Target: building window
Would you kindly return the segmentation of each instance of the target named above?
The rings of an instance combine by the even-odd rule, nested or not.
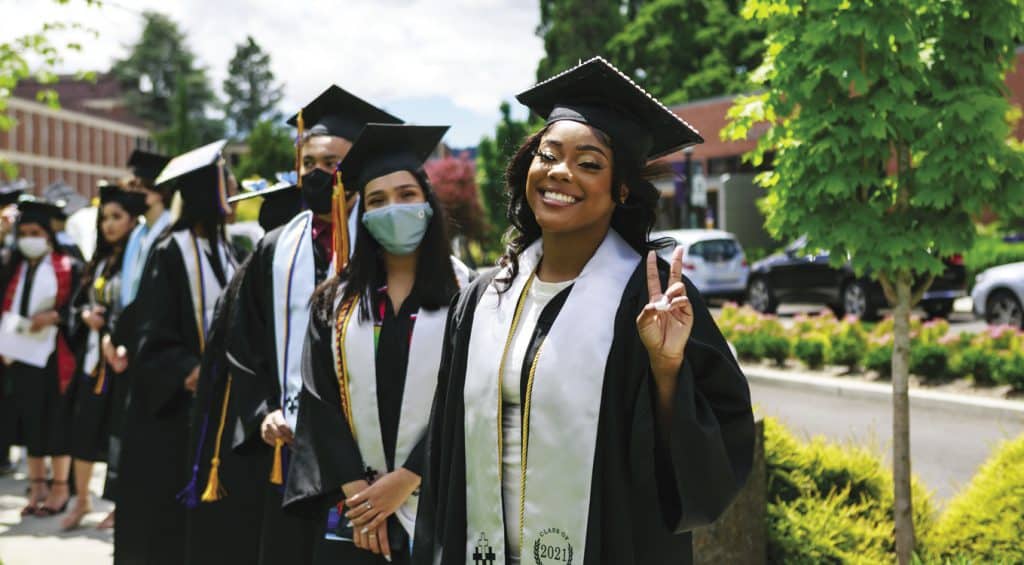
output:
[[[24,151],[27,153],[34,153],[34,115],[30,113],[25,113],[22,120],[22,125],[24,133],[24,142],[25,140]]]

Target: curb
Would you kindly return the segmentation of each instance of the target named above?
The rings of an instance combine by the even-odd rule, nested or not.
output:
[[[812,389],[837,396],[874,400],[891,401],[892,391],[890,384],[876,383],[845,379],[817,374],[757,366],[742,368],[749,381],[778,387],[807,390]],[[960,395],[951,393],[911,388],[909,392],[911,408],[937,408],[965,415],[992,417],[1024,422],[1024,402],[993,398]]]

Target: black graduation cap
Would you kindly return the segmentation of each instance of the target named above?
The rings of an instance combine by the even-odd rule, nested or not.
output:
[[[296,185],[286,182],[282,182],[260,190],[253,190],[230,197],[228,201],[232,203],[259,197],[263,199],[259,212],[258,222],[265,231],[270,231],[275,228],[286,223],[303,209],[303,203],[301,191]]]
[[[119,203],[131,216],[138,216],[144,214],[147,208],[146,203],[146,195],[141,192],[125,190],[114,184],[101,182],[99,186],[99,197],[101,206],[108,203],[113,202]]]
[[[601,57],[595,57],[516,95],[517,100],[551,123],[560,120],[570,120],[591,125],[607,134],[614,140],[628,140],[640,160],[653,159],[694,144],[702,143],[703,139],[698,132],[631,79]]]
[[[0,208],[2,208],[17,203],[24,192],[23,188],[13,185],[0,187]]]
[[[217,214],[222,216],[232,212],[227,200],[224,170],[226,166],[222,153],[227,141],[222,139],[195,149],[171,159],[154,183],[157,187],[172,186],[180,192],[185,206],[194,212],[197,217],[206,217]]]
[[[402,120],[335,85],[333,84],[300,111],[305,132],[330,135],[354,140],[366,123],[379,123],[402,124]],[[298,128],[299,112],[288,119],[287,124]]]
[[[51,221],[61,215],[62,211],[62,206],[48,201],[34,198],[24,198],[18,204],[18,210],[19,214],[17,222],[18,225],[29,223],[34,223],[43,226],[47,231],[51,231]]]
[[[129,158],[127,165],[132,169],[134,176],[144,179],[152,180],[157,178],[163,169],[171,159],[163,155],[157,154],[137,149],[132,152]]]
[[[372,123],[367,125],[356,139],[352,147],[338,167],[342,174],[342,179],[348,191],[361,190],[371,180],[390,173],[403,170],[416,171],[422,168],[423,164],[436,148],[449,128],[448,126],[419,126],[396,124],[382,124]]]

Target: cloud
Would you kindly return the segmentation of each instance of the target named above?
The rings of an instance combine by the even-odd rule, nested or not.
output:
[[[124,56],[141,32],[141,11],[158,10],[172,17],[186,33],[189,45],[219,91],[235,46],[250,34],[271,55],[274,74],[287,85],[281,110],[288,114],[333,82],[386,107],[407,99],[445,99],[458,109],[497,120],[497,105],[533,83],[536,63],[543,54],[542,41],[533,33],[540,19],[535,3],[521,0],[248,0],[105,0],[100,7],[86,6],[84,0],[73,0],[66,6],[40,0],[0,0],[0,8],[15,25],[0,28],[0,41],[32,30],[46,21],[77,21],[100,32],[100,38],[88,41],[83,52],[66,56],[65,70],[105,70],[116,58]]]

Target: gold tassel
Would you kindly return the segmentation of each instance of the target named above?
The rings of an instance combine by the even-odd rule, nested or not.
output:
[[[304,129],[303,111],[300,109],[297,115],[297,137],[295,153],[295,168],[297,179],[297,187],[302,188],[302,176],[301,172],[302,164],[302,152]]]
[[[201,502],[216,502],[228,494],[220,483],[219,478],[220,450],[229,401],[232,381],[232,377],[229,374],[222,404],[221,415],[217,433],[213,456],[208,481],[205,489],[201,497]]]
[[[101,395],[103,390],[103,386],[105,381],[105,360],[100,359],[98,363],[97,372],[96,383],[93,391],[95,395]]]
[[[347,265],[349,250],[349,240],[346,196],[341,172],[337,170],[333,193],[332,204],[333,239],[335,270],[336,275],[341,273]]]
[[[273,462],[270,478],[270,483],[277,485],[283,485],[282,453],[283,443],[281,439],[275,439]]]

